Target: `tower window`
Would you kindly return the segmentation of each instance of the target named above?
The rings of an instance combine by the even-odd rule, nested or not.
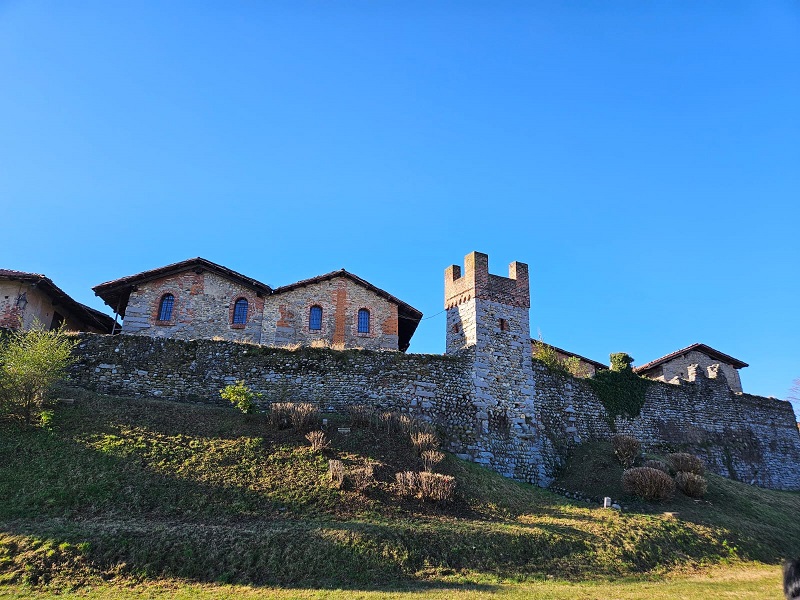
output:
[[[172,315],[174,303],[174,295],[168,293],[161,297],[159,306],[158,317],[158,321],[169,321],[172,319]]]
[[[317,331],[321,330],[322,320],[322,307],[314,305],[310,308],[309,317],[309,330],[313,331]]]
[[[247,319],[248,307],[248,302],[246,298],[241,298],[236,301],[234,307],[233,320],[233,324],[245,324]]]
[[[500,319],[499,320],[499,327],[501,331],[509,331],[510,328],[507,320],[502,318]]]
[[[360,309],[358,312],[358,333],[370,333],[370,311],[366,309]]]

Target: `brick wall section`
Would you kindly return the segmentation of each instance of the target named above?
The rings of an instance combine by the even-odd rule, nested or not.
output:
[[[261,343],[272,346],[310,345],[316,341],[326,341],[348,348],[398,350],[398,311],[396,305],[345,277],[336,277],[329,280],[315,283],[267,297],[265,305]],[[311,307],[316,305],[322,307],[322,328],[318,331],[309,330],[309,314]],[[358,333],[358,312],[362,308],[370,311],[370,333]]]
[[[189,339],[218,337],[227,340],[260,342],[264,299],[251,289],[208,271],[198,273],[187,271],[141,284],[131,294],[124,320],[122,333],[189,340]],[[248,313],[244,327],[232,325],[234,303],[240,298],[248,300]],[[171,320],[167,322],[158,321],[158,314],[161,298],[169,292],[175,297]]]
[[[665,382],[670,382],[676,378],[683,379],[688,379],[689,366],[698,365],[704,369],[708,376],[712,376],[717,369],[722,371],[731,390],[735,392],[743,392],[738,370],[731,365],[712,358],[701,352],[694,350],[670,360],[646,372],[641,374],[653,379]]]

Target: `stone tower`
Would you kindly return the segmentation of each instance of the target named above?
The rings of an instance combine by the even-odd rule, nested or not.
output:
[[[528,268],[524,263],[514,262],[509,265],[509,277],[489,274],[487,254],[472,252],[465,257],[463,274],[460,266],[452,265],[445,270],[445,307],[447,311],[446,353],[472,356],[470,376],[473,384],[472,402],[475,410],[475,444],[462,453],[465,457],[488,466],[510,477],[543,485],[549,484],[542,462],[536,419],[529,319],[530,298]]]

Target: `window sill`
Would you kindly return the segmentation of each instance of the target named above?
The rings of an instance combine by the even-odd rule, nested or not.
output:
[[[232,324],[230,325],[231,329],[245,329],[246,325],[246,324],[241,323],[243,324],[236,323],[238,324]]]
[[[168,321],[155,320],[155,325],[160,326],[173,326],[177,324],[174,320]]]

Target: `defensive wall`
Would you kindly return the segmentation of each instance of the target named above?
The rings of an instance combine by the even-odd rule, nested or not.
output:
[[[504,383],[495,377],[496,366],[471,345],[449,355],[423,355],[381,351],[304,348],[289,350],[224,341],[159,339],[142,336],[79,334],[71,378],[75,384],[105,393],[151,397],[193,402],[220,403],[219,391],[224,385],[240,379],[253,389],[264,394],[265,403],[280,401],[307,401],[317,403],[325,410],[341,411],[347,404],[367,404],[379,410],[398,410],[435,423],[443,435],[448,450],[520,480],[546,486],[572,444],[613,436],[605,407],[587,381],[551,371],[544,365],[529,359],[531,380],[518,385],[532,385],[531,396],[521,394],[517,384],[502,391],[493,388]],[[707,379],[698,371],[693,380],[674,385],[653,381],[648,387],[645,401],[638,418],[616,417],[616,431],[636,436],[647,448],[666,450],[686,449],[702,456],[711,471],[748,483],[776,489],[800,489],[800,437],[789,402],[731,392],[723,378]],[[508,358],[501,353],[497,359],[504,363]]]

